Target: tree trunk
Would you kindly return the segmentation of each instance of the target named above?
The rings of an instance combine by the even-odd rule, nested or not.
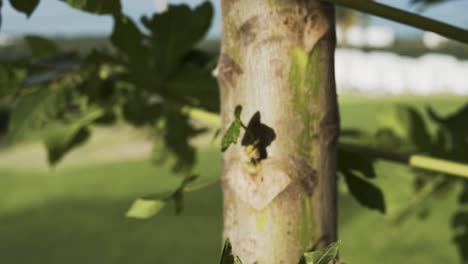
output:
[[[333,6],[314,0],[222,0],[222,21],[223,25],[222,52],[218,67],[218,79],[221,91],[222,128],[225,132],[234,119],[234,112],[237,105],[243,106],[242,121],[249,124],[242,141],[228,149],[223,155],[224,238],[231,239],[234,254],[240,257],[244,264],[297,264],[303,252],[323,247],[336,240],[336,147],[339,125],[334,76],[334,54],[335,42]]]

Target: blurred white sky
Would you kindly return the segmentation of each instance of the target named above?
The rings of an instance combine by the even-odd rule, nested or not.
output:
[[[53,35],[101,34],[109,34],[111,31],[112,21],[109,16],[97,16],[88,14],[71,9],[65,4],[57,0],[42,0],[37,10],[29,20],[23,15],[17,12],[13,11],[8,1],[4,1],[4,6],[2,12],[3,17],[1,32],[7,33],[20,34],[31,33]],[[456,25],[467,28],[468,26],[468,1],[463,0],[437,6],[427,10],[422,14]],[[155,9],[155,0],[121,0],[124,7],[124,12],[130,15],[137,20],[143,14],[150,15]],[[375,18],[372,21],[378,24],[390,25],[395,28],[398,33],[408,34],[417,33],[418,31],[387,21]],[[220,25],[219,12],[220,0],[212,0],[216,7],[216,17],[209,35],[213,36],[220,34]],[[415,7],[411,9],[407,6],[408,0],[380,0],[390,5],[415,11]],[[168,2],[173,4],[178,3],[188,3],[194,6],[204,0],[169,0]]]

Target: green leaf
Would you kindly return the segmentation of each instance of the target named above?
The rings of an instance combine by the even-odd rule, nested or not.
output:
[[[69,87],[62,87],[52,86],[52,88],[38,87],[24,89],[13,107],[11,117],[9,122],[7,138],[11,142],[23,140],[27,138],[35,138],[43,140],[48,151],[48,158],[51,165],[55,165],[64,155],[74,147],[85,141],[89,137],[89,132],[86,127],[103,114],[102,109],[86,109],[86,102]]]
[[[70,6],[77,9],[95,14],[102,15],[110,14],[119,15],[121,12],[121,5],[120,0],[60,0],[66,3]]]
[[[452,226],[455,232],[453,239],[458,249],[462,262],[460,263],[468,263],[468,251],[466,250],[468,247],[468,211],[462,209],[457,211],[452,220]]]
[[[44,137],[44,142],[48,152],[48,158],[49,164],[53,166],[61,160],[65,154],[88,139],[90,135],[90,132],[87,127],[91,123],[102,115],[104,113],[100,109],[96,109],[75,120],[64,122],[56,121],[47,126],[47,131]]]
[[[198,178],[198,176],[196,175],[193,175],[186,177],[180,186],[173,194],[170,198],[174,199],[176,215],[179,215],[182,211],[184,207],[183,199],[185,190],[187,186]]]
[[[385,213],[386,209],[383,192],[375,185],[369,181],[365,180],[357,175],[350,171],[346,171],[342,173],[345,177],[348,188],[350,192],[357,200],[360,204],[366,207],[380,211],[381,213]]]
[[[163,76],[167,76],[174,72],[184,56],[188,54],[193,47],[195,43],[202,39],[208,30],[210,26],[213,14],[213,8],[211,2],[206,2],[192,10],[186,5],[171,5],[166,13],[156,14],[151,18],[145,17],[142,18],[142,24],[152,32],[151,38],[155,53],[155,61],[157,69]]]
[[[90,131],[86,128],[81,128],[77,130],[71,128],[63,127],[62,129],[55,131],[47,136],[44,143],[47,149],[48,159],[49,164],[52,166],[56,165],[63,157],[69,151],[85,142],[90,136]]]
[[[429,133],[425,122],[422,116],[415,108],[401,105],[390,109],[386,111],[381,112],[379,116],[381,124],[395,132],[398,136],[406,140],[414,145],[418,150],[423,151],[432,145],[431,137]]]
[[[437,114],[430,108],[428,108],[428,113],[432,121],[439,125],[439,132],[442,132],[446,138],[447,144],[448,145],[446,150],[448,157],[456,161],[464,162],[468,162],[468,152],[466,151],[468,148],[468,103],[463,106],[456,111],[444,117],[442,117]]]
[[[13,96],[15,91],[20,87],[20,80],[17,75],[16,73],[17,71],[18,70],[4,63],[4,65],[0,65],[0,100],[4,98],[9,96]]]
[[[151,90],[153,92],[160,87],[161,77],[159,72],[154,66],[152,51],[147,36],[142,33],[130,17],[122,16],[114,16],[114,25],[113,32],[111,36],[111,42],[117,50],[120,56],[118,57],[126,67],[126,80],[141,89]]]
[[[126,217],[140,219],[147,219],[157,214],[165,207],[166,203],[164,200],[158,200],[142,199],[139,199],[135,200],[126,214]]]
[[[120,51],[127,56],[129,60],[135,60],[141,63],[143,61],[149,59],[149,48],[144,42],[146,38],[140,31],[131,18],[124,16],[118,16],[113,18],[115,22],[112,35],[111,35],[110,39],[113,45]]]
[[[332,261],[337,258],[341,244],[342,243],[338,241],[331,244],[326,248],[321,250],[310,252],[308,252],[304,253],[303,257],[300,262],[300,264],[328,264]]]
[[[242,126],[242,121],[241,123],[240,116],[242,111],[242,107],[240,106],[236,106],[235,111],[235,118],[225,133],[222,139],[221,144],[221,149],[223,152],[227,150],[231,144],[236,144],[240,136],[240,130]]]
[[[191,170],[195,162],[196,156],[195,150],[190,143],[190,139],[206,131],[203,129],[194,128],[190,121],[189,117],[186,114],[182,113],[180,109],[168,109],[165,113],[166,123],[164,137],[166,146],[169,150],[171,154],[175,156],[177,160],[173,167],[173,172],[185,173],[189,173]]]
[[[24,90],[13,107],[11,116],[8,128],[8,132],[7,136],[9,141],[16,141],[24,139],[27,136],[33,131],[39,129],[54,116],[61,111],[61,103],[63,90],[52,91],[52,90],[41,87],[39,88],[33,88]]]
[[[204,109],[208,111],[217,113],[219,110],[219,92],[216,79],[211,75],[211,69],[186,67],[168,81],[166,86],[170,96],[186,103],[191,106]]]
[[[52,55],[57,53],[59,50],[58,46],[52,41],[43,37],[31,35],[29,35],[24,38],[26,43],[31,51],[32,55],[35,57],[44,57]]]
[[[196,175],[190,175],[184,179],[178,188],[174,191],[165,192],[156,194],[142,198],[138,199],[133,203],[131,207],[127,212],[127,217],[141,219],[146,219],[151,217],[155,215],[166,205],[168,201],[173,200],[175,205],[175,210],[177,215],[181,213],[183,209],[183,198],[186,187],[199,177]]]
[[[128,95],[122,107],[122,113],[125,120],[129,123],[133,125],[138,127],[147,125],[151,126],[155,124],[158,119],[162,117],[163,111],[162,105],[159,103],[154,103],[149,100],[149,98],[135,92]]]
[[[27,17],[30,17],[38,5],[40,1],[41,0],[10,0],[10,2],[11,6],[19,12],[25,13]]]
[[[340,171],[355,171],[359,172],[364,176],[368,178],[375,178],[376,176],[373,163],[373,160],[360,154],[361,153],[353,152],[349,151],[339,147],[338,152],[338,167]]]

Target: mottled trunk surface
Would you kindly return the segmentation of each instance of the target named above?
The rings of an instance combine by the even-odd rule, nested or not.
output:
[[[223,25],[222,52],[218,68],[218,75],[221,93],[223,132],[233,122],[236,105],[244,107],[241,118],[258,140],[250,143],[248,135],[244,135],[242,142],[230,147],[223,155],[224,237],[231,240],[234,254],[239,256],[244,264],[296,264],[304,251],[326,246],[336,238],[336,146],[339,128],[334,76],[334,57],[335,39],[333,6],[314,0],[222,0],[222,21]]]

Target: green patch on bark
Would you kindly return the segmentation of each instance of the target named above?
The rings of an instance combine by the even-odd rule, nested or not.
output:
[[[301,241],[302,247],[304,251],[311,247],[316,239],[317,233],[315,229],[314,231],[314,226],[317,226],[312,215],[312,211],[310,197],[305,192],[301,192],[302,220],[301,237]]]
[[[293,46],[290,51],[291,59],[291,66],[289,78],[290,87],[293,91],[293,102],[295,112],[302,118],[303,128],[297,142],[300,154],[310,160],[311,160],[312,156],[310,149],[310,145],[316,130],[316,126],[319,121],[319,104],[318,100],[319,96],[319,91],[321,78],[320,77],[319,52],[314,49],[310,54],[297,47]]]
[[[256,219],[256,226],[259,231],[263,231],[268,220],[268,207],[267,207],[260,211],[256,211],[255,213]]]

